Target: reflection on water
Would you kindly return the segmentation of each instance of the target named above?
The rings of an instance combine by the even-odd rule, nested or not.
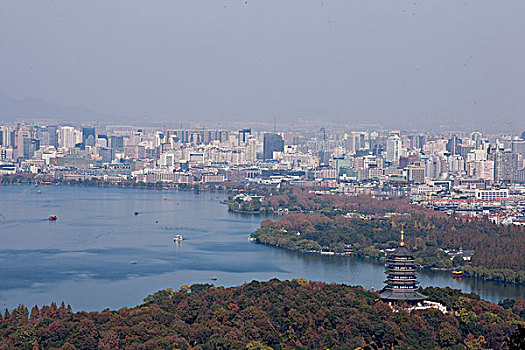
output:
[[[40,186],[41,194],[37,196],[35,188],[28,186],[0,186],[0,307],[14,308],[20,303],[28,305],[65,301],[77,309],[91,310],[137,305],[146,295],[163,288],[177,288],[183,284],[210,283],[228,286],[241,284],[252,279],[267,280],[274,277],[282,279],[300,278],[342,283],[378,289],[382,288],[385,277],[383,264],[377,261],[355,257],[327,256],[299,253],[250,243],[247,239],[265,217],[261,216],[247,216],[229,213],[226,206],[220,203],[226,196],[214,194],[143,190]],[[424,270],[419,277],[422,285],[449,286],[480,294],[483,298],[493,301],[525,294],[525,287],[470,279],[452,279],[448,273]],[[177,233],[184,236],[184,242],[176,245],[172,239]],[[50,214],[57,215],[58,221],[50,222],[46,219]],[[211,276],[219,279],[212,282]]]

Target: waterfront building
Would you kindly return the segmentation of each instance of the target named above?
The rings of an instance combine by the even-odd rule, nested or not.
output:
[[[427,297],[417,291],[418,287],[417,275],[415,261],[414,257],[410,251],[406,248],[404,241],[404,233],[402,229],[401,234],[401,241],[398,248],[387,258],[386,267],[387,280],[385,282],[387,285],[380,294],[380,298],[385,301],[390,302],[405,301],[409,303],[418,303],[424,301]]]

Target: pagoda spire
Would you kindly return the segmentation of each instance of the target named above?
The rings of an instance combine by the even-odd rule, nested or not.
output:
[[[401,235],[400,244],[398,245],[403,246],[405,245],[404,238],[404,230],[402,225],[401,231]]]

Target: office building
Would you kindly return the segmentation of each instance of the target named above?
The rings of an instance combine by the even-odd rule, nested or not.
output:
[[[82,143],[84,147],[88,146],[93,147],[95,146],[96,139],[95,128],[89,127],[83,127],[82,130]]]
[[[398,163],[400,158],[402,145],[401,139],[399,135],[395,134],[388,137],[386,146],[386,160],[391,163]]]
[[[280,135],[272,133],[264,133],[263,150],[263,160],[265,161],[269,160],[273,160],[273,152],[284,152],[284,140]]]

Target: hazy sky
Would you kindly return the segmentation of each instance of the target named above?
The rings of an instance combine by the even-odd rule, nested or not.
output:
[[[273,120],[274,113],[282,120],[294,120],[298,117],[348,122],[381,122],[388,125],[423,127],[427,124],[433,126],[512,129],[525,129],[525,1],[368,1],[249,0],[245,1],[196,0],[178,1],[91,0],[87,1],[59,0],[48,1],[0,0],[0,91],[19,99],[30,96],[69,106],[84,105],[101,112],[175,120]]]

